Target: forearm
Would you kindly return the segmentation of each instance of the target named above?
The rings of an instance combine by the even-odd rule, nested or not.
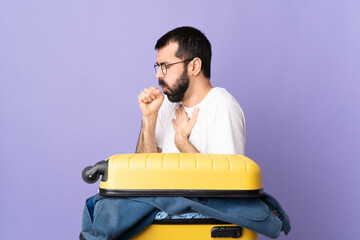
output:
[[[181,153],[199,153],[199,152],[190,142],[187,138],[177,137],[179,138],[175,138],[175,144],[177,148],[178,148]]]
[[[155,129],[156,125],[157,115],[152,116],[148,117],[143,117],[142,121],[142,125],[137,145],[136,149],[136,153],[154,153],[158,152],[157,145],[156,147],[155,133]]]

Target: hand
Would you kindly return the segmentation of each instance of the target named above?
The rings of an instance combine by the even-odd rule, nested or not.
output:
[[[188,143],[188,139],[196,122],[199,113],[199,109],[197,106],[194,110],[191,119],[189,119],[184,108],[181,104],[178,109],[177,109],[175,113],[176,115],[176,120],[174,119],[172,120],[173,126],[175,130],[175,145],[178,147],[187,143]]]
[[[160,90],[156,87],[149,87],[151,88],[146,88],[142,91],[138,97],[138,100],[140,108],[143,114],[143,117],[147,117],[158,113],[164,99],[164,97]]]

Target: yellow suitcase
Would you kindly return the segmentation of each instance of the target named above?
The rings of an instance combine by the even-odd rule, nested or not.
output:
[[[256,197],[262,195],[262,181],[260,168],[253,160],[241,155],[236,155],[173,153],[153,153],[149,154],[118,154],[98,163],[94,166],[86,167],[81,175],[86,183],[95,183],[102,175],[99,191],[100,195],[116,197],[141,196],[172,196],[195,197]],[[156,239],[216,239],[235,238],[243,240],[254,240],[258,238],[256,233],[247,229],[212,219],[195,219],[191,220],[165,219],[167,220],[156,221],[133,238],[137,240]]]

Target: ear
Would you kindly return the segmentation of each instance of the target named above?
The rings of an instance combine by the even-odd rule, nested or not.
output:
[[[192,74],[196,76],[197,74],[198,76],[201,71],[202,66],[202,62],[200,58],[197,57],[193,59],[191,64],[189,64],[191,68],[190,70]]]

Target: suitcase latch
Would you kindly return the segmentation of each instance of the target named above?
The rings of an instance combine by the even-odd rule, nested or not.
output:
[[[211,237],[214,238],[240,238],[242,232],[242,228],[241,227],[233,226],[229,227],[225,226],[216,226],[212,228],[211,233]]]

